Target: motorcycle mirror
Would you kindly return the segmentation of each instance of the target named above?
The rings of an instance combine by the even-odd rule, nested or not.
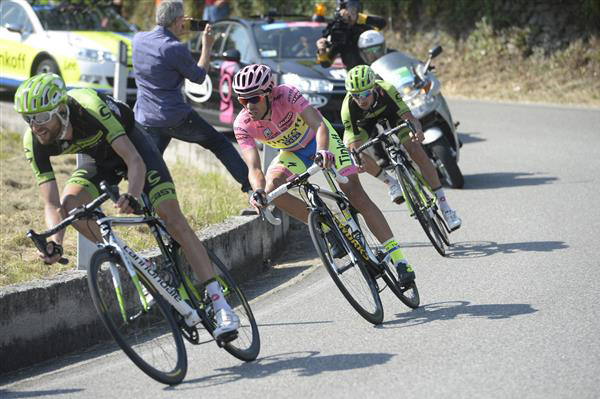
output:
[[[429,50],[429,55],[431,58],[435,58],[437,56],[442,53],[443,49],[442,50],[442,46],[439,45]]]

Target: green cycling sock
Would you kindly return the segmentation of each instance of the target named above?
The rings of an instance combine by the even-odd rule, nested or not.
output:
[[[393,263],[395,264],[402,263],[407,263],[407,262],[396,240],[393,237],[383,243],[383,245],[387,253],[389,253]]]

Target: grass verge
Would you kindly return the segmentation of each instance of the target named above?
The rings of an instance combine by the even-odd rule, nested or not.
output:
[[[438,44],[442,45],[444,52],[432,61],[444,95],[479,99],[580,105],[600,107],[600,38],[592,36],[588,41],[578,40],[569,44],[565,49],[547,55],[542,48],[529,49],[526,44],[527,28],[513,28],[498,32],[493,30],[489,24],[483,19],[466,39],[456,40],[442,32],[416,34],[409,37],[403,37],[398,33],[387,33],[387,42],[389,47],[408,53],[423,61],[427,58],[428,50]]]
[[[48,278],[62,271],[74,268],[76,259],[76,231],[72,228],[67,229],[64,243],[65,255],[71,262],[66,265],[45,265],[38,258],[33,244],[25,235],[28,230],[42,231],[46,229],[43,216],[43,205],[29,165],[22,154],[21,135],[3,132],[0,136],[0,286],[24,282],[36,278]],[[237,185],[214,173],[206,174],[182,164],[169,165],[175,183],[181,207],[193,229],[198,230],[236,214],[247,205],[246,198]],[[145,227],[119,227],[118,234],[136,250],[154,246],[153,239]],[[63,156],[52,159],[53,167],[61,189],[75,167],[75,156]],[[103,208],[107,214],[115,214],[111,204],[107,203]],[[126,182],[119,187],[123,190],[126,186]]]

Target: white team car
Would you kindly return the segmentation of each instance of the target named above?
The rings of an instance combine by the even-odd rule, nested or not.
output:
[[[64,2],[11,0],[0,0],[0,86],[14,88],[31,76],[44,72],[52,72],[61,75],[69,88],[91,88],[108,92],[113,91],[115,64],[118,60],[119,41],[124,42],[128,49],[128,63],[127,96],[135,96],[136,88],[131,68],[131,40],[137,28],[127,22],[110,7],[98,1],[87,4],[68,4]]]

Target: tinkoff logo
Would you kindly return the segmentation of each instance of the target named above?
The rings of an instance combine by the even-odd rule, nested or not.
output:
[[[23,52],[17,55],[11,55],[5,51],[4,54],[0,53],[0,65],[9,68],[19,70],[25,70],[25,60],[26,56]]]

